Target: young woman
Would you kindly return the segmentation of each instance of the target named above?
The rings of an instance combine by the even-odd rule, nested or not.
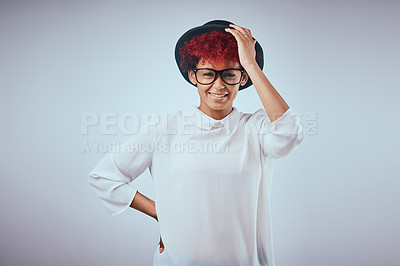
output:
[[[299,119],[271,84],[262,71],[263,63],[262,48],[253,37],[250,30],[227,21],[215,20],[187,31],[178,41],[175,50],[175,57],[182,76],[192,85],[196,87],[200,98],[199,106],[192,105],[186,109],[147,124],[142,124],[138,133],[131,136],[125,143],[129,149],[107,154],[94,168],[89,175],[89,180],[102,202],[113,216],[125,211],[129,206],[156,219],[159,223],[161,236],[159,246],[154,255],[154,265],[205,265],[274,265],[269,202],[274,160],[287,155],[303,141],[304,135]],[[253,113],[241,113],[232,104],[239,92],[253,84],[264,106]],[[148,168],[152,177],[155,191],[155,202],[140,193],[130,183]]]

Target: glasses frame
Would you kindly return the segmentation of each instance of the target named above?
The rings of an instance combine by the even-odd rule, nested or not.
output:
[[[235,85],[239,84],[242,80],[243,76],[243,74],[245,71],[244,69],[240,69],[232,68],[220,70],[219,71],[211,68],[193,68],[193,72],[194,70],[196,80],[199,84],[206,85],[212,84],[217,78],[218,74],[220,75],[224,83],[228,84],[229,85]],[[226,71],[229,70],[238,70],[242,73],[241,74],[239,81],[237,83],[231,84],[226,82],[223,77],[222,72]],[[211,70],[215,72],[216,74],[211,82],[207,83],[203,83],[199,82],[198,78],[197,77],[197,70]]]

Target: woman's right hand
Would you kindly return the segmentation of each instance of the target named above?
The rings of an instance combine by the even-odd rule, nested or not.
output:
[[[160,237],[160,238],[159,247],[160,245],[159,250],[161,254],[164,250],[164,244],[163,244],[161,236]]]

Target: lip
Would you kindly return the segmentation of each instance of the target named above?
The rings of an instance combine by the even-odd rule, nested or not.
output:
[[[218,101],[222,101],[226,99],[227,97],[228,99],[229,93],[225,93],[221,94],[222,93],[216,93],[208,92],[208,93],[211,97],[213,100]],[[222,97],[214,96],[213,96],[213,94],[216,95],[226,95]]]
[[[229,93],[218,93],[208,92],[209,94],[222,95],[229,95]]]

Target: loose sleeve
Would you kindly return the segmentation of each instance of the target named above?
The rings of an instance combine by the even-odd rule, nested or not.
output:
[[[129,183],[139,176],[151,165],[154,148],[155,136],[155,130],[148,130],[147,132],[139,131],[119,146],[119,150],[106,154],[94,167],[89,174],[89,183],[93,188],[104,206],[112,216],[118,215],[126,210],[130,205],[138,190]]]
[[[276,159],[283,157],[287,155],[303,142],[304,136],[303,128],[300,121],[300,117],[293,112],[292,108],[289,108],[284,114],[275,121],[271,122],[265,110],[260,109],[254,114],[260,143],[264,154],[273,158]]]

